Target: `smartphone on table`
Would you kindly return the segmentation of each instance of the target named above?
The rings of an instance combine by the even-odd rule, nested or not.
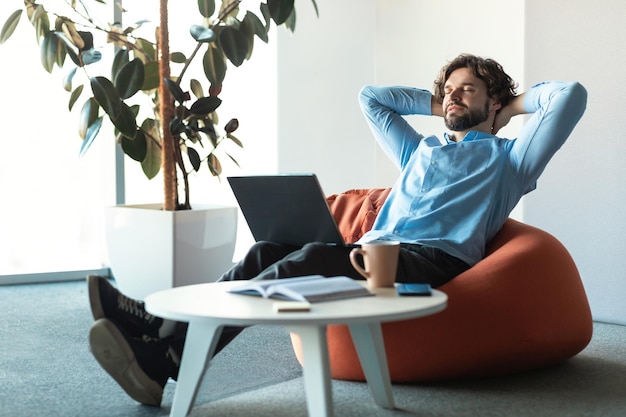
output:
[[[396,286],[398,296],[428,296],[432,295],[432,289],[430,284],[422,283],[401,283]]]

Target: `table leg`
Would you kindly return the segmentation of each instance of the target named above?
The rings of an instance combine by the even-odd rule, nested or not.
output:
[[[201,383],[222,331],[222,326],[218,323],[205,322],[199,323],[191,322],[188,327],[175,391],[171,410],[170,417],[184,417],[189,414],[195,400],[198,389]]]
[[[326,326],[322,325],[318,326],[308,325],[310,326],[289,326],[289,330],[299,335],[302,343],[302,348],[303,376],[309,417],[332,417],[333,413],[332,404],[332,397],[329,360],[326,336]]]
[[[376,403],[384,408],[391,409],[395,408],[389,373],[381,328],[380,323],[369,323],[365,324],[355,324],[349,325],[350,332],[359,357],[360,362],[373,397]]]

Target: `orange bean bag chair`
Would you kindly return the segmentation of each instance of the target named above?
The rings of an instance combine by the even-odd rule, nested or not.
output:
[[[560,363],[574,356],[587,346],[592,337],[592,318],[587,298],[576,266],[567,250],[555,237],[540,229],[509,219],[500,231],[487,245],[486,257],[473,267],[439,288],[448,295],[448,306],[443,312],[427,317],[404,321],[383,323],[382,327],[390,374],[392,382],[423,382],[500,375],[534,369]],[[353,231],[355,226],[348,221],[349,215],[364,228],[371,227],[371,212],[377,210],[388,193],[388,189],[355,190],[348,194],[329,197],[329,204],[341,229],[345,227]],[[363,381],[364,376],[347,327],[338,325],[328,327],[327,336],[332,377],[336,379]],[[301,360],[299,338],[292,334],[295,355]],[[335,213],[337,199],[343,201]],[[369,213],[370,217],[366,219],[358,213]]]

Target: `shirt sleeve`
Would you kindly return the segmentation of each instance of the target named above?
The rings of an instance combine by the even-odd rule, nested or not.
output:
[[[426,90],[408,87],[380,87],[366,86],[361,89],[359,99],[361,109],[376,139],[389,158],[399,167],[405,162],[424,136],[414,130],[402,116],[407,115],[431,115],[431,93]]]
[[[533,114],[523,127],[511,150],[511,161],[520,174],[525,187],[532,188],[551,158],[567,139],[584,112],[586,106],[587,92],[581,84],[574,82],[551,81],[537,84],[527,91],[524,100],[524,106],[527,113]]]

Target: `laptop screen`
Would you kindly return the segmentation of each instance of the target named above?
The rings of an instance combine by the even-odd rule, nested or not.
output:
[[[311,242],[319,242],[343,245],[344,241],[333,218],[318,180],[315,174],[295,174],[293,175],[266,175],[231,177],[227,178],[253,236],[256,241],[270,241],[301,246]]]

